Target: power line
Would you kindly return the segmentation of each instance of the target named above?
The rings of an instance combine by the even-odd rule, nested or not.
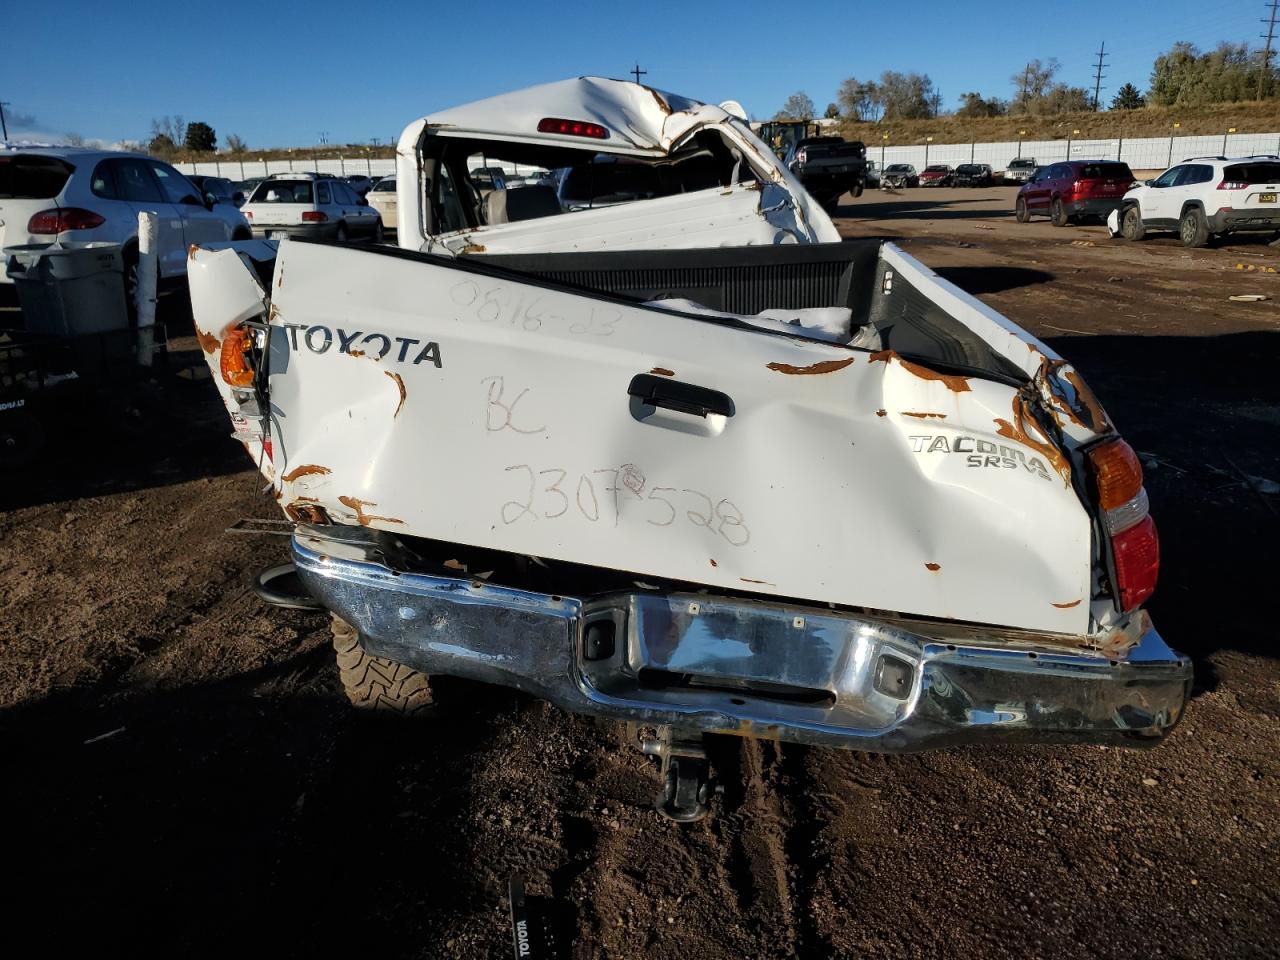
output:
[[[1270,69],[1270,60],[1277,15],[1277,8],[1280,4],[1280,0],[1272,0],[1264,6],[1270,7],[1270,14],[1269,19],[1260,21],[1268,24],[1268,30],[1265,36],[1266,42],[1262,63],[1259,75],[1257,100],[1263,100],[1264,84]]]
[[[1095,73],[1095,89],[1093,101],[1093,111],[1097,112],[1099,108],[1099,101],[1101,86],[1101,82],[1106,76],[1102,71],[1104,66],[1105,52],[1105,40],[1101,45],[1098,55],[1098,60]],[[1280,0],[1274,0],[1274,2],[1280,2]]]

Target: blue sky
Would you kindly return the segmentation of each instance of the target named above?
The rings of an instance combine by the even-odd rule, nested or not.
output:
[[[876,77],[885,69],[927,72],[939,87],[950,110],[963,90],[1010,97],[1010,76],[1030,58],[1058,57],[1064,82],[1091,86],[1094,54],[1105,39],[1109,55],[1104,84],[1112,92],[1128,80],[1145,89],[1153,57],[1181,38],[1209,48],[1224,39],[1261,45],[1263,1],[1213,3],[1189,0],[1121,4],[1074,0],[1066,5],[1029,2],[1017,17],[999,15],[999,4],[931,0],[779,3],[578,2],[464,3],[247,2],[228,0],[196,5],[59,0],[52,6],[8,4],[0,40],[0,100],[9,102],[10,138],[60,137],[69,132],[107,141],[146,138],[152,117],[174,114],[210,123],[220,138],[237,133],[253,147],[315,144],[323,130],[334,143],[393,139],[407,122],[432,110],[541,82],[582,74],[623,76],[636,59],[648,72],[646,83],[704,100],[739,99],[754,116],[770,116],[793,91],[804,90],[822,110],[844,77]]]

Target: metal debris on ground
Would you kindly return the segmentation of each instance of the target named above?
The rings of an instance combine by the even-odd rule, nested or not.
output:
[[[1231,295],[1228,299],[1234,302],[1254,302],[1265,301],[1270,299],[1267,295],[1259,294],[1244,294],[1242,295]]]

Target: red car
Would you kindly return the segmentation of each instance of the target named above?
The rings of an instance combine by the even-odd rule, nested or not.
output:
[[[948,186],[952,183],[954,172],[950,165],[936,164],[927,167],[919,176],[919,185],[923,187],[928,186]]]
[[[1105,220],[1111,211],[1119,207],[1125,194],[1134,184],[1134,178],[1127,164],[1117,161],[1093,160],[1073,160],[1043,166],[1021,187],[1015,202],[1015,213],[1017,221],[1025,223],[1035,215],[1047,215],[1055,226],[1062,226],[1091,216]]]

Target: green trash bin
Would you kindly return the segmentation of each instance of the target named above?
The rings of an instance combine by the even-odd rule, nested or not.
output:
[[[40,244],[12,246],[4,249],[7,275],[13,279],[21,308],[25,330],[34,334],[64,338],[126,330],[130,325],[125,293],[121,244],[92,242],[78,245]]]

